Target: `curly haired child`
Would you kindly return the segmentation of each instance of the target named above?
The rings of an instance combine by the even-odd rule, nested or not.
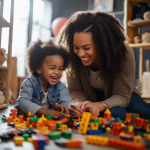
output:
[[[26,60],[26,66],[27,70],[30,75],[25,79],[21,86],[20,93],[19,91],[19,96],[15,103],[15,108],[19,109],[18,110],[18,115],[22,114],[27,115],[29,111],[30,113],[31,111],[31,115],[42,115],[42,114],[46,115],[51,114],[53,118],[64,117],[66,117],[68,113],[68,109],[70,104],[71,104],[71,100],[68,94],[68,91],[65,85],[60,80],[62,76],[63,72],[67,67],[69,63],[70,59],[69,54],[63,46],[56,44],[53,38],[51,38],[51,39],[45,42],[40,41],[42,40],[37,40],[37,42],[31,42],[28,48],[27,47]]]

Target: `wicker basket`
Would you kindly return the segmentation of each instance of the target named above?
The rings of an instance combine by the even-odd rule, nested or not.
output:
[[[0,65],[1,65],[5,62],[6,58],[4,56],[0,55]]]

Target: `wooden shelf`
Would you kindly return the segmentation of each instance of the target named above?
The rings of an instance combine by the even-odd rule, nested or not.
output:
[[[1,106],[0,104],[0,109],[8,107],[8,105],[6,104],[2,104]]]
[[[0,14],[0,27],[10,27],[10,23],[8,23]]]
[[[150,20],[141,20],[143,21],[139,21],[127,22],[127,25],[131,27],[146,27],[150,26]]]
[[[129,44],[129,46],[133,48],[137,48],[150,49],[150,43],[139,43],[137,44]]]
[[[1,66],[0,64],[0,69],[10,70],[8,69],[10,68],[3,66]]]
[[[143,95],[140,97],[145,98],[150,98],[150,95]]]

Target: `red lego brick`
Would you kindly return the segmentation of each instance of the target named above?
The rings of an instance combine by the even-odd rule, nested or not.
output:
[[[7,122],[8,127],[9,125],[10,124],[8,123],[13,122],[13,117],[9,116],[11,117],[8,117]]]
[[[17,113],[15,112],[11,112],[10,115],[12,117],[17,117]]]
[[[56,124],[48,124],[48,129],[51,130],[56,130]]]
[[[19,116],[20,122],[21,123],[23,123],[23,116]]]
[[[80,141],[82,140],[69,139],[71,140],[67,140],[66,145],[66,147],[69,147],[67,148],[72,147],[81,147],[82,142]]]
[[[12,114],[13,113],[17,113],[19,111],[16,109],[11,109]]]
[[[131,114],[130,113],[126,113],[126,120],[131,120]]]

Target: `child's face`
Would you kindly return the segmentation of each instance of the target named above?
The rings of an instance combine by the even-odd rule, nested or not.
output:
[[[64,60],[63,59],[60,55],[49,55],[51,56],[46,56],[39,70],[36,71],[39,73],[39,74],[42,84],[46,84],[45,85],[49,83],[50,85],[54,85],[61,79],[63,71]]]

